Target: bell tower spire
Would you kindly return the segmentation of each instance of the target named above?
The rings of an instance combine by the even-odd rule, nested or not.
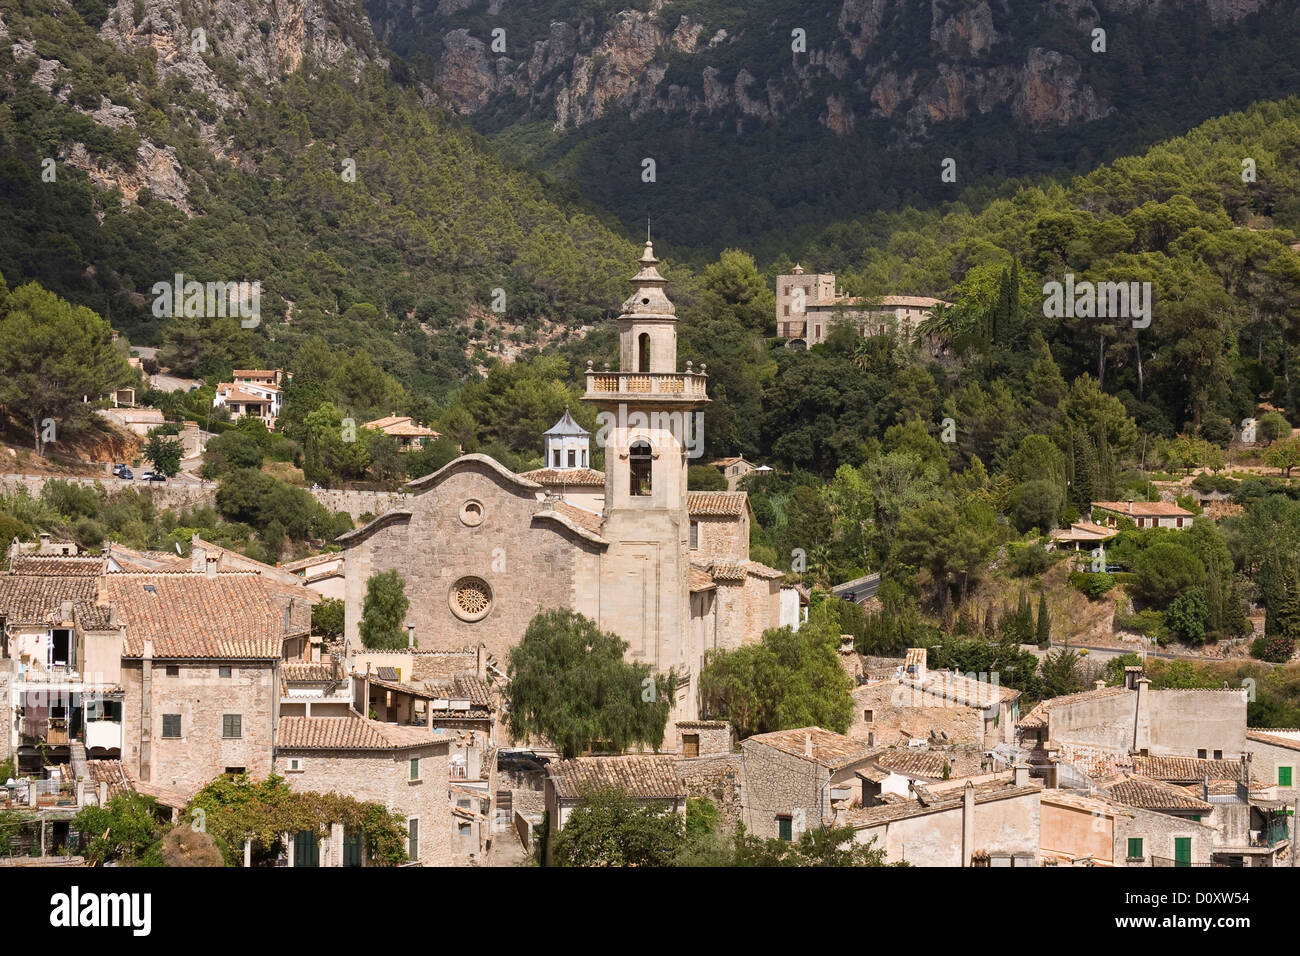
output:
[[[619,318],[620,334],[620,372],[669,373],[676,371],[676,322],[675,307],[666,294],[666,281],[657,270],[659,260],[654,257],[652,241],[647,239],[639,264],[641,268],[632,279],[633,292],[623,304]]]

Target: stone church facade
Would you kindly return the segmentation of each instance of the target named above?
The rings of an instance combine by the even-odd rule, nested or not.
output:
[[[701,408],[708,402],[706,368],[677,370],[675,312],[648,241],[620,318],[620,370],[587,370],[585,400],[599,408],[605,467],[602,496],[601,473],[588,468],[587,437],[573,433],[568,412],[557,426],[565,433],[565,454],[553,455],[554,428],[545,440],[546,467],[518,475],[485,455],[463,455],[436,472],[409,483],[410,500],[338,540],[346,546],[345,633],[350,647],[359,647],[359,627],[367,582],[372,575],[395,569],[405,579],[411,642],[420,649],[447,650],[483,645],[502,669],[535,613],[565,607],[586,615],[628,643],[628,657],[679,676],[673,720],[698,717],[698,677],[706,651],[757,642],[764,630],[779,626],[780,572],[748,559],[749,505],[744,492],[688,492],[688,460],[699,453]]]

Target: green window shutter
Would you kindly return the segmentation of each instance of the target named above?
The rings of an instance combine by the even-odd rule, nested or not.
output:
[[[1287,766],[1278,768],[1278,786],[1292,786],[1292,767]]]
[[[1144,857],[1143,846],[1143,838],[1128,838],[1128,849],[1127,856],[1131,859],[1138,859]]]
[[[777,817],[777,819],[780,839],[787,842],[792,841],[793,837],[792,830],[792,817]]]
[[[410,780],[414,781],[419,779],[419,758],[411,758],[409,765]]]

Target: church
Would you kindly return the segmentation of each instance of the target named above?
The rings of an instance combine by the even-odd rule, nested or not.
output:
[[[745,492],[687,491],[687,465],[702,450],[702,408],[708,403],[706,366],[677,369],[676,316],[648,240],[619,319],[620,358],[618,371],[587,369],[584,401],[598,408],[605,472],[591,469],[590,434],[567,413],[543,436],[544,468],[516,474],[486,455],[468,454],[409,484],[409,500],[337,540],[346,547],[345,633],[350,649],[359,647],[359,625],[369,577],[395,569],[407,583],[409,639],[418,650],[458,650],[483,645],[504,670],[509,653],[538,611],[563,607],[582,613],[626,641],[628,658],[679,676],[672,720],[699,717],[698,679],[706,652],[758,642],[764,630],[779,627],[781,572],[749,559],[750,506]]]

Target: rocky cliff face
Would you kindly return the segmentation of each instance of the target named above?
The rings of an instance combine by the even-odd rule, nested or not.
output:
[[[118,0],[100,27],[100,37],[128,54],[149,51],[160,80],[179,77],[222,112],[241,108],[241,92],[214,72],[214,58],[222,54],[234,57],[241,69],[237,81],[274,82],[296,70],[306,55],[355,74],[368,62],[386,66],[362,9],[354,0],[343,0],[328,7],[323,0],[218,0],[188,8],[167,0]],[[90,179],[103,187],[120,189],[125,202],[135,202],[143,190],[187,214],[192,214],[184,172],[174,146],[161,147],[142,135],[133,168],[90,154],[84,143],[74,142],[60,149],[59,160],[86,172]],[[10,41],[16,62],[35,58],[34,83],[61,102],[69,102],[68,72],[58,59],[41,59],[31,39],[19,38]],[[99,125],[110,129],[137,128],[137,118],[131,109],[103,97],[98,108],[73,107]],[[225,158],[224,144],[217,141],[215,125],[193,116],[194,125],[215,157]],[[0,38],[9,33],[0,19]]]
[[[1005,0],[933,0],[917,14],[921,0],[841,0],[837,13],[807,28],[807,52],[791,51],[789,31],[808,19],[797,4],[774,22],[709,23],[696,2],[686,14],[671,0],[654,0],[646,10],[624,10],[598,23],[589,13],[550,23],[544,37],[525,43],[512,38],[505,52],[492,52],[492,37],[481,26],[510,11],[506,0],[492,0],[485,14],[473,0],[443,0],[426,12],[404,0],[370,0],[369,9],[387,43],[400,44],[404,24],[418,23],[423,50],[434,58],[438,100],[466,115],[495,106],[529,121],[548,120],[556,130],[578,128],[614,111],[635,119],[648,113],[725,114],[772,124],[794,111],[809,112],[834,134],[847,135],[864,119],[887,119],[908,139],[923,137],[932,124],[1008,108],[1018,121],[1037,130],[1103,118],[1115,108],[1083,79],[1082,61],[1090,55],[1091,29],[1109,25],[1109,16],[1149,11],[1180,15],[1173,0],[1052,0],[1036,12],[1033,31],[1023,21],[1024,6]],[[1271,0],[1203,0],[1214,23],[1228,25],[1268,4]],[[1073,35],[1079,42],[1058,48],[1023,41],[1046,26],[1056,38]],[[745,59],[759,37],[766,37],[765,56]],[[458,24],[463,15],[479,29]]]

